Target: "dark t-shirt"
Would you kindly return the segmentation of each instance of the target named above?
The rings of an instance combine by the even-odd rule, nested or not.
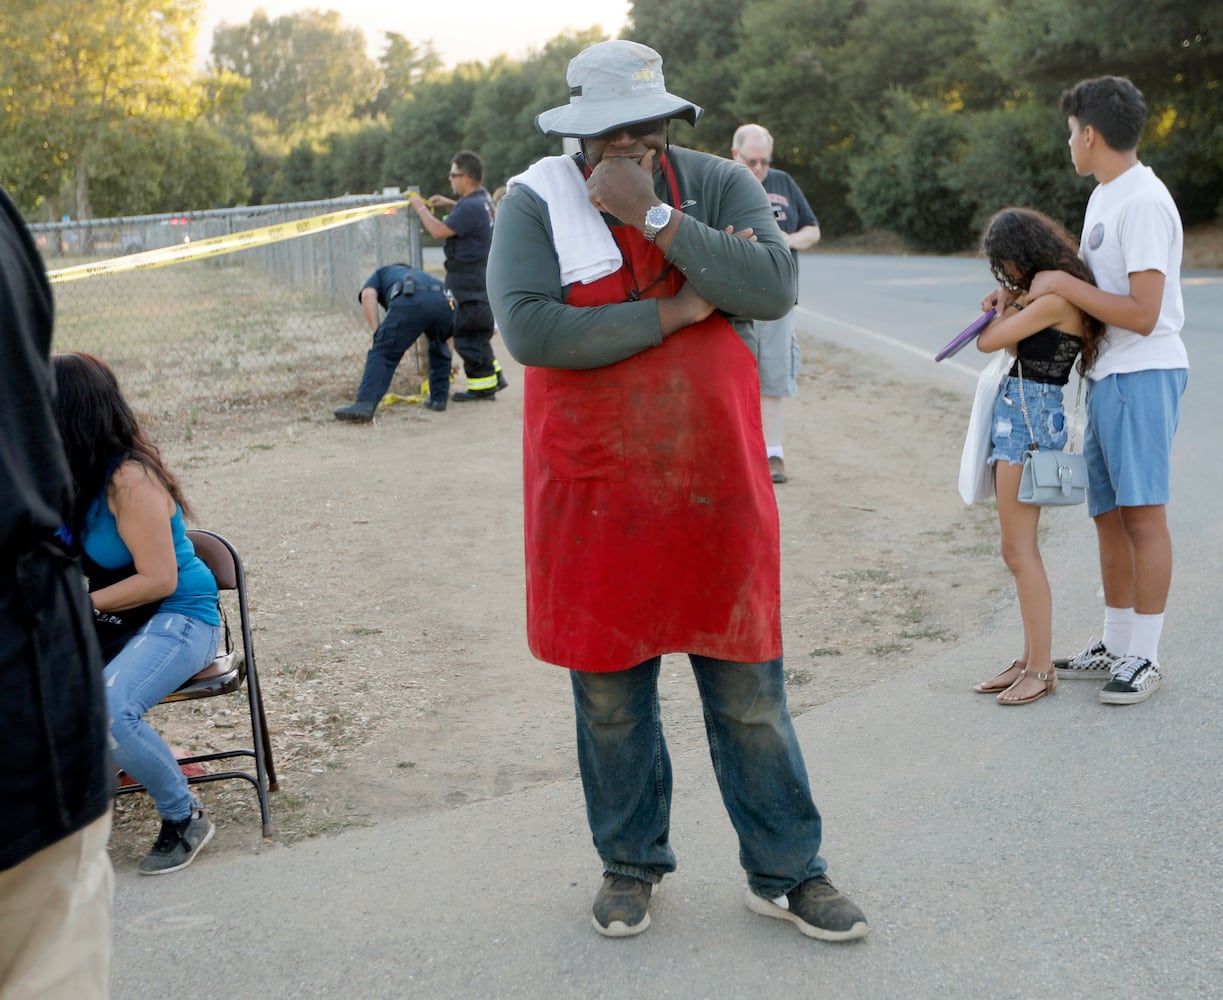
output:
[[[788,173],[771,167],[762,182],[774,213],[774,217],[783,233],[791,234],[807,226],[819,224],[818,220],[798,185]]]
[[[460,199],[444,220],[445,224],[454,231],[455,235],[446,239],[443,247],[446,260],[466,264],[483,263],[487,261],[491,246],[494,214],[491,198],[486,189],[481,188]]]

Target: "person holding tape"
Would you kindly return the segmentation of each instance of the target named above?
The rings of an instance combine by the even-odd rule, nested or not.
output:
[[[495,325],[486,290],[486,268],[491,244],[495,211],[491,197],[483,184],[484,163],[478,155],[470,151],[461,151],[452,158],[449,171],[450,184],[457,200],[436,193],[426,200],[417,195],[410,198],[410,205],[430,235],[443,241],[447,284],[456,302],[453,336],[454,348],[462,359],[467,382],[466,390],[453,394],[454,402],[494,401],[497,392],[507,386],[491,344]],[[432,212],[436,208],[446,209],[447,213],[441,220]]]
[[[359,297],[365,317],[373,334],[373,343],[367,355],[364,371],[355,402],[335,408],[334,415],[339,420],[367,423],[371,421],[380,402],[387,391],[400,360],[421,334],[427,336],[429,361],[429,397],[423,405],[438,412],[446,409],[449,387],[451,352],[446,342],[452,331],[454,300],[440,279],[402,263],[379,267],[362,286]],[[385,309],[385,316],[381,317],[380,308]]]

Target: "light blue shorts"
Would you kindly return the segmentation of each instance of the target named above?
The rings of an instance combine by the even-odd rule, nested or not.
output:
[[[1172,441],[1179,422],[1181,398],[1187,385],[1188,369],[1169,369],[1115,374],[1089,383],[1087,395],[1087,426],[1084,449],[1088,464],[1088,513],[1093,517],[1117,508],[1168,504],[1170,497],[1170,473]]]
[[[797,377],[801,362],[801,358],[795,330],[794,315],[792,311],[781,319],[773,321],[755,321],[757,341],[757,360],[761,392],[763,396],[786,397],[797,395]]]
[[[1033,434],[1029,434],[1020,403],[1019,378],[1008,376],[1001,385],[994,406],[991,433],[991,453],[988,460],[990,465],[1003,460],[1015,465],[1023,465],[1023,456],[1035,435],[1035,442],[1041,450],[1061,450],[1066,446],[1068,427],[1063,408],[1063,391],[1061,386],[1024,380],[1024,397]]]

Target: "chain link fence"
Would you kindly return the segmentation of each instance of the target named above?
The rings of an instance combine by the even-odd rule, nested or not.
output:
[[[425,267],[420,224],[413,213],[391,207],[335,228],[317,231],[319,217],[345,210],[404,201],[397,194],[156,216],[39,224],[30,227],[52,277],[56,313],[54,350],[96,353],[113,367],[130,402],[144,418],[181,427],[190,438],[192,427],[205,420],[249,420],[279,423],[354,398],[371,337],[358,302],[358,289],[379,265],[398,262]],[[183,261],[144,261],[135,269],[123,270],[123,255],[190,252],[171,248],[287,224],[294,238]],[[420,354],[411,354],[401,363],[392,392],[415,393],[426,369]],[[82,265],[96,265],[99,272],[73,278],[56,272]]]

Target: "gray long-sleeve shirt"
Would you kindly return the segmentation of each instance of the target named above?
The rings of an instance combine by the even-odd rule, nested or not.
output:
[[[596,368],[615,363],[663,342],[656,303],[647,299],[586,308],[568,306],[553,242],[547,204],[524,185],[516,185],[499,206],[487,276],[489,296],[506,348],[523,365],[569,369]],[[796,270],[762,186],[745,167],[720,157],[670,146],[669,157],[677,179],[682,217],[666,256],[704,298],[722,311],[755,354],[755,334],[751,319],[780,319],[791,309],[796,295]],[[655,191],[662,200],[671,203],[671,193],[661,170],[655,174]],[[755,230],[755,243],[723,232],[726,227]]]

